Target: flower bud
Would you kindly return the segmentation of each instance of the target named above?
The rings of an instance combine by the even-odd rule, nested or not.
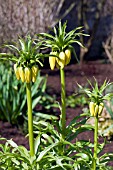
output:
[[[52,56],[49,57],[49,62],[51,70],[54,70],[56,59],[56,57]],[[56,52],[52,52],[49,54],[53,55],[51,54],[55,55],[58,53]]]
[[[61,68],[62,70],[64,68],[66,56],[64,52],[60,52],[59,55],[59,59],[57,59],[57,62],[58,64]]]
[[[14,63],[14,70],[17,80],[19,80],[20,79],[19,70],[16,63],[15,65]]]
[[[94,102],[90,102],[89,107],[91,116],[94,116],[95,112],[95,103]]]
[[[94,116],[96,117],[98,113],[99,109],[99,106],[97,105],[96,104],[95,109]]]
[[[102,111],[103,111],[104,105],[105,104],[101,103],[100,102],[99,107],[98,115],[101,115]]]
[[[25,76],[23,67],[18,67],[19,71],[19,74],[22,82],[26,81],[25,80]]]
[[[65,52],[66,57],[65,61],[65,65],[69,64],[69,63],[71,59],[71,50],[70,49],[66,49]]]
[[[36,79],[38,72],[39,68],[38,70],[38,66],[34,65],[33,65],[31,69],[32,81],[33,82],[37,81],[36,80]]]
[[[26,83],[30,83],[31,81],[31,69],[27,67],[25,67],[25,79]]]

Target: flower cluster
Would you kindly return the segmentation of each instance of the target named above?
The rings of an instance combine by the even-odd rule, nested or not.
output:
[[[93,102],[90,102],[89,107],[90,112],[91,116],[97,117],[95,116],[100,116],[102,112],[104,107],[104,103],[101,102],[99,105]]]
[[[87,88],[83,88],[82,86],[78,84],[78,85],[82,91],[86,93],[90,99],[89,108],[91,116],[97,117],[100,116],[103,110],[104,106],[104,100],[110,100],[110,99],[112,95],[111,93],[104,94],[105,89],[109,86],[111,85],[111,82],[110,84],[108,80],[108,83],[106,79],[103,84],[102,84],[100,88],[98,85],[98,83],[96,79],[94,77],[95,82],[94,83],[94,87],[92,84],[88,79],[88,81],[92,89]]]
[[[77,60],[75,49],[74,50],[73,44],[75,43],[82,47],[84,47],[82,43],[80,42],[79,37],[82,36],[90,36],[88,35],[83,33],[82,27],[78,27],[71,31],[67,33],[66,30],[67,26],[67,22],[66,21],[63,25],[60,20],[58,26],[54,27],[53,32],[54,35],[53,35],[46,33],[41,33],[37,35],[40,39],[41,43],[44,45],[44,48],[50,48],[52,52],[50,53],[49,58],[50,67],[53,71],[56,65],[57,68],[59,68],[63,69],[65,65],[69,64],[69,63],[71,59],[71,52],[74,55]]]
[[[30,83],[31,81],[34,82],[36,81],[37,73],[38,75],[38,70],[39,70],[37,65],[33,65],[31,68],[27,67],[23,68],[25,67],[19,66],[16,64],[14,64],[14,71],[17,79],[22,81],[23,82]]]
[[[50,53],[49,61],[50,67],[53,71],[56,65],[57,68],[61,67],[59,68],[63,69],[65,65],[69,64],[69,63],[71,59],[71,50],[70,49],[66,49],[63,53],[63,51],[59,53],[57,51],[53,52]]]

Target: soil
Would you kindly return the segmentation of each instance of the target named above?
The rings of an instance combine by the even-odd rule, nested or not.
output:
[[[101,61],[92,61],[85,63],[81,66],[77,64],[72,64],[68,66],[65,68],[66,82],[66,94],[69,95],[70,95],[76,90],[77,84],[78,83],[84,86],[87,84],[87,79],[91,80],[92,81],[94,80],[94,76],[98,81],[99,85],[101,85],[107,77],[107,80],[110,80],[110,82],[113,82],[113,69],[111,64],[107,63],[103,63],[102,59]],[[0,135],[8,139],[13,139],[18,145],[22,145],[26,146],[27,149],[28,147],[28,141],[25,137],[21,130],[20,130],[15,126],[10,125],[8,122],[4,122],[0,121]],[[52,71],[48,68],[42,70],[41,73],[43,75],[47,74],[48,75],[48,79],[47,83],[48,91],[51,95],[54,95],[54,93],[57,97],[59,101],[60,99],[60,83],[59,70],[55,69],[56,70]],[[71,108],[67,108],[67,124],[69,124],[69,123],[74,117],[82,112],[82,108],[81,107],[77,107],[76,109]],[[93,134],[92,132],[89,132],[79,135],[79,139],[89,139],[93,140]],[[108,153],[109,152],[113,152],[113,141],[111,141],[111,143],[106,145],[104,152]],[[100,139],[99,138],[100,142],[102,141],[101,137]],[[110,164],[113,166],[113,163]]]

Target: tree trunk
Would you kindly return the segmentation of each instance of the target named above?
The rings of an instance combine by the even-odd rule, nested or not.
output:
[[[5,42],[18,39],[17,38],[19,34],[19,36],[24,36],[28,33],[29,33],[33,36],[34,34],[47,31],[48,27],[50,27],[54,25],[55,21],[58,16],[60,10],[64,0],[28,0],[30,1],[24,0],[11,0],[3,1],[5,0],[0,0],[0,45]]]

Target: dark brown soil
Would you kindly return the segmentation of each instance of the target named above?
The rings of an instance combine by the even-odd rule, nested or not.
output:
[[[78,83],[82,85],[82,86],[87,84],[87,79],[94,81],[92,80],[94,80],[93,76],[97,79],[99,84],[101,85],[104,81],[106,78],[112,82],[113,80],[113,66],[110,64],[103,64],[102,61],[92,61],[94,62],[89,62],[81,66],[77,64],[72,64],[68,66],[65,68],[66,80],[66,91],[67,95],[71,95],[76,89],[77,85],[76,83]],[[17,144],[26,146],[28,149],[28,141],[24,136],[21,131],[14,126],[14,127],[11,125],[9,123],[0,121],[0,135],[8,139],[12,138]],[[59,70],[55,69],[56,70],[52,71],[49,69],[44,69],[41,71],[42,75],[48,74],[48,83],[47,81],[48,90],[51,95],[56,94],[58,98],[59,101],[60,97],[60,81]],[[81,113],[81,108],[77,108],[73,109],[71,108],[67,108],[67,124],[77,115]],[[93,133],[91,132],[89,133],[82,134],[78,137],[81,139],[89,139],[93,140]],[[104,152],[108,153],[109,152],[113,152],[113,141],[111,141],[111,143],[105,146]]]

